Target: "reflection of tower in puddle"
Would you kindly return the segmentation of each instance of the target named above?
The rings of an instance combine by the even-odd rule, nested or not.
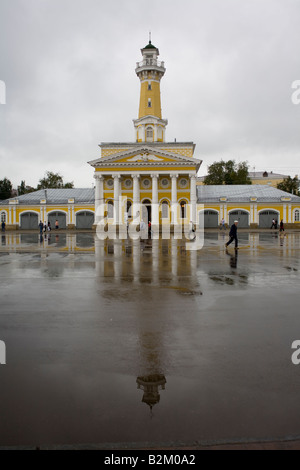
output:
[[[150,408],[151,417],[154,405],[158,404],[160,400],[160,391],[165,390],[166,378],[162,373],[163,367],[162,363],[163,351],[163,339],[161,330],[148,331],[154,327],[146,323],[141,330],[139,343],[140,347],[140,356],[141,360],[140,369],[143,370],[144,374],[137,377],[136,381],[138,389],[143,391],[142,402],[147,404]]]
[[[160,374],[150,374],[152,375],[141,376],[137,377],[137,388],[143,390],[143,395],[142,402],[147,404],[150,408],[151,413],[153,406],[160,402],[160,395],[159,390],[165,390],[166,379],[164,375]]]

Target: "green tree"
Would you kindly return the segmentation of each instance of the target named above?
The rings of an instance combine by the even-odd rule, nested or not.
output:
[[[44,178],[40,179],[38,184],[37,189],[42,189],[53,188],[51,189],[58,188],[71,188],[75,187],[73,182],[65,183],[64,185],[63,178],[60,174],[47,171]]]
[[[282,181],[284,182],[279,183],[277,186],[277,188],[283,191],[300,196],[300,189],[299,191],[300,186],[300,182],[298,178],[298,176],[296,176],[293,178],[292,178],[289,176]]]
[[[0,180],[0,200],[4,200],[10,198],[12,193],[12,184],[10,180],[9,181],[6,177],[2,180]]]
[[[251,180],[249,177],[249,167],[247,162],[242,162],[237,164],[234,160],[230,160],[226,162],[222,160],[214,163],[208,167],[208,175],[205,177],[204,182],[205,185],[243,185],[252,184]]]
[[[24,179],[23,181],[22,179],[20,186],[18,186],[18,194],[19,196],[35,191],[35,189],[30,186],[27,186]]]

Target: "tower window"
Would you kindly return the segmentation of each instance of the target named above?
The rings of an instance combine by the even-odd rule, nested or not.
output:
[[[149,141],[153,141],[153,128],[149,127],[146,130],[146,140]]]
[[[150,81],[148,84],[148,90],[151,91],[152,90],[152,86]]]
[[[151,100],[151,98],[149,98],[148,101],[148,106],[149,108],[152,107]]]

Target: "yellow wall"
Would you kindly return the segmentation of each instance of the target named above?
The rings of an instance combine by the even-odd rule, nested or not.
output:
[[[160,83],[155,81],[146,81],[141,82],[140,98],[139,113],[139,118],[141,118],[150,115],[157,117],[161,119],[161,110],[160,87]],[[148,99],[151,99],[151,107],[148,107]],[[151,90],[148,90],[148,83],[151,82]]]

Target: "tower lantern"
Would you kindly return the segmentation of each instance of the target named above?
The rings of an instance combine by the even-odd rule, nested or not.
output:
[[[159,51],[150,41],[141,51],[143,60],[137,63],[135,71],[140,80],[140,98],[138,119],[133,121],[135,129],[137,142],[165,142],[165,127],[169,121],[162,119],[160,89],[160,81],[165,72],[164,62],[158,61]]]

